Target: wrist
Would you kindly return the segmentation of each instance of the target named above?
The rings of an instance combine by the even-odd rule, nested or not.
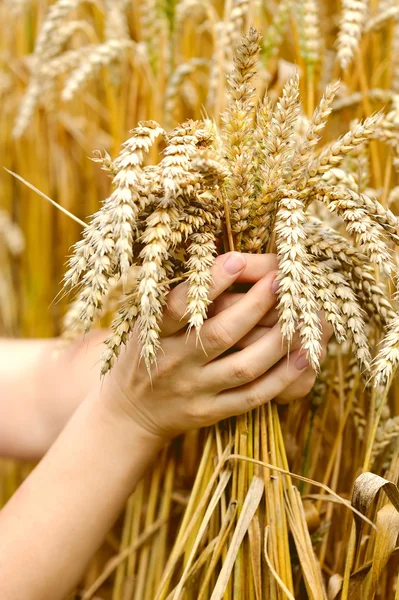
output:
[[[100,384],[93,394],[93,400],[101,418],[114,434],[123,440],[134,445],[139,444],[150,453],[158,453],[170,440],[166,437],[151,431],[141,425],[139,421],[134,416],[128,400],[117,386],[104,384]]]

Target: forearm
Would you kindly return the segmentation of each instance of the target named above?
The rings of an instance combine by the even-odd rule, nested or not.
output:
[[[17,600],[28,597],[32,600],[54,600],[63,598],[78,580],[88,561],[100,544],[106,532],[112,525],[126,500],[162,445],[144,432],[123,414],[117,416],[108,410],[99,392],[88,397],[76,412],[52,448],[6,506],[0,514],[0,596],[6,600]]]
[[[41,367],[50,353],[53,345],[53,340],[15,340],[1,339],[0,344],[0,455],[17,456],[25,455],[23,449],[25,444],[31,448],[40,447],[43,434],[43,422],[39,420],[40,404],[42,397],[46,395],[50,380],[41,376]]]
[[[107,332],[99,330],[93,332],[85,338],[81,338],[64,349],[60,349],[60,339],[26,340],[16,340],[0,339],[0,456],[9,456],[18,458],[33,459],[41,457],[53,442],[75,409],[99,380],[99,361],[102,350],[101,343]]]

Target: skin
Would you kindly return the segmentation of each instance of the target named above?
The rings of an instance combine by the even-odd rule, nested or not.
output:
[[[214,264],[211,296],[215,301],[212,314],[202,328],[200,344],[194,331],[185,332],[186,284],[181,284],[170,293],[163,317],[159,358],[149,377],[140,355],[137,330],[102,384],[75,383],[80,394],[87,384],[90,390],[46,455],[0,513],[0,596],[6,600],[25,598],[41,600],[64,598],[78,581],[88,561],[117,517],[127,499],[160,450],[176,435],[246,411],[276,398],[285,401],[308,393],[314,378],[302,354],[296,347],[292,347],[288,356],[275,320],[275,257],[230,254],[218,257]],[[253,285],[246,294],[222,295],[236,281]],[[73,385],[60,378],[63,369],[58,362],[55,367],[62,370],[53,378],[62,395]],[[5,392],[18,394],[18,384],[6,374]],[[32,360],[30,377],[35,381],[35,360]],[[33,386],[29,402],[36,400],[37,388]],[[77,368],[72,354],[67,370]],[[330,333],[326,328],[323,334],[324,349]],[[30,386],[22,383],[24,392],[29,394]],[[42,373],[35,385],[44,381]],[[96,355],[93,344],[91,359]]]

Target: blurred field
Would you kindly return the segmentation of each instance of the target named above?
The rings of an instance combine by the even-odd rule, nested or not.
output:
[[[344,134],[356,119],[362,119],[383,108],[386,115],[381,134],[368,143],[366,151],[350,154],[342,167],[357,189],[374,195],[382,205],[397,214],[399,145],[399,7],[396,0],[303,1],[273,0],[94,0],[90,2],[60,0],[49,14],[49,2],[37,0],[0,1],[0,166],[15,172],[85,222],[111,190],[108,176],[92,158],[95,149],[117,157],[121,144],[140,120],[156,119],[167,131],[186,119],[214,118],[217,124],[226,105],[226,75],[231,69],[234,48],[252,24],[264,34],[257,88],[275,103],[288,79],[299,67],[304,128],[330,80],[342,79],[320,146]],[[232,423],[177,440],[137,488],[119,522],[91,564],[75,598],[114,600],[221,599],[349,598],[399,599],[397,536],[399,515],[382,491],[366,515],[379,525],[378,532],[365,524],[355,552],[352,511],[338,502],[334,492],[349,502],[354,482],[362,471],[370,471],[396,484],[399,472],[399,399],[396,379],[385,396],[365,387],[351,347],[334,344],[311,395],[287,408],[273,406],[249,415],[232,434]],[[59,335],[68,300],[55,301],[71,247],[81,236],[81,227],[0,168],[0,229],[0,299],[0,334],[31,337]],[[213,490],[207,487],[227,441],[234,441],[234,453],[248,455],[323,484],[323,488],[241,461],[234,462],[232,487],[226,480],[219,504],[193,556],[189,558]],[[225,594],[212,595],[253,475],[261,476],[267,492],[240,549]],[[5,502],[30,468],[5,461],[1,462],[0,501]],[[172,593],[189,561],[191,566],[185,589]],[[371,324],[368,336],[378,345],[381,332]],[[392,299],[392,283],[382,277],[386,297]],[[335,225],[334,217],[323,211],[318,216]],[[367,494],[370,482],[362,481],[361,493]],[[148,160],[155,160],[159,149],[155,147]]]

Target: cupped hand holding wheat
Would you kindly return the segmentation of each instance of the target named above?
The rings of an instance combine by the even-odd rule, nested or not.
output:
[[[171,291],[167,298],[160,326],[160,349],[157,364],[151,367],[149,379],[145,364],[140,359],[139,326],[135,327],[125,352],[120,355],[110,375],[104,382],[104,395],[118,411],[121,405],[125,413],[150,435],[168,439],[188,429],[207,426],[225,418],[248,411],[276,397],[286,401],[292,395],[295,384],[295,397],[306,395],[313,385],[315,376],[300,346],[300,339],[295,339],[289,355],[273,310],[277,301],[275,281],[275,255],[251,255],[230,253],[218,257],[211,269],[212,283],[208,296],[216,302],[214,311],[203,326],[199,343],[195,331],[185,332],[189,316],[187,312],[187,297],[188,283],[182,283]],[[249,292],[226,298],[221,294],[235,282],[253,283]],[[324,358],[330,331],[326,326],[323,341]],[[235,352],[225,353],[234,348]]]

